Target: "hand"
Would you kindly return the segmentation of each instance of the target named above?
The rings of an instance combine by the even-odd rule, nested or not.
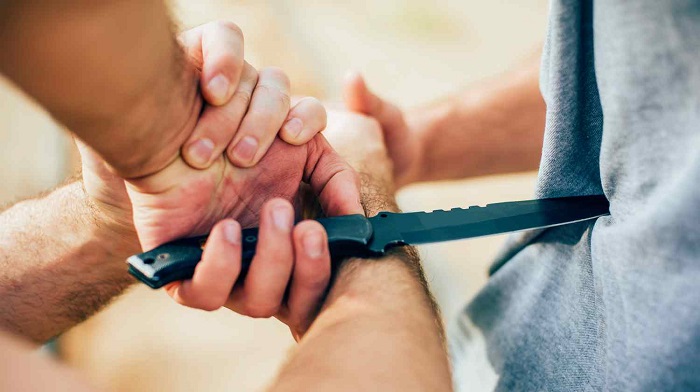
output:
[[[330,279],[330,259],[325,232],[317,221],[305,221],[293,226],[294,210],[289,200],[294,199],[301,180],[307,181],[319,196],[322,205],[329,215],[361,213],[356,174],[333,151],[323,136],[319,135],[304,146],[292,146],[277,139],[266,156],[254,169],[237,169],[222,156],[210,170],[198,171],[182,163],[177,167],[183,172],[181,187],[159,194],[137,196],[153,204],[135,202],[135,217],[144,216],[178,231],[187,228],[170,220],[170,216],[186,211],[188,205],[199,205],[201,200],[208,200],[221,217],[210,216],[213,227],[202,258],[191,280],[170,284],[166,290],[177,302],[188,306],[212,311],[224,305],[242,314],[254,317],[275,316],[288,325],[297,339],[301,337],[312,321]],[[108,221],[118,221],[125,230],[133,229],[129,214],[132,208],[122,180],[112,174],[102,160],[86,146],[80,144],[85,188]],[[232,219],[217,220],[228,217],[240,218],[248,225],[259,220],[260,233],[256,254],[244,282],[234,287],[240,271],[240,224]],[[200,198],[190,199],[180,191],[189,189]],[[207,231],[207,222],[192,219]],[[161,243],[156,240],[144,247],[149,248]],[[221,188],[211,189],[207,185],[225,185]],[[244,190],[245,198],[235,193],[240,189]],[[188,234],[170,234],[177,238]],[[219,173],[226,176],[222,179],[217,178]],[[173,210],[172,205],[184,207]]]
[[[316,222],[304,222],[292,230],[293,215],[289,201],[295,198],[302,180],[307,181],[317,193],[327,215],[361,213],[357,175],[335,153],[322,136],[315,135],[325,126],[325,111],[315,99],[303,99],[285,116],[286,122],[279,136],[298,144],[314,137],[309,143],[295,147],[276,138],[258,166],[251,168],[237,168],[223,152],[224,143],[214,145],[221,151],[201,170],[196,170],[179,157],[157,173],[124,183],[111,174],[104,163],[86,147],[81,148],[86,188],[97,205],[115,207],[107,209],[120,221],[127,222],[123,217],[132,212],[143,248],[150,248],[176,238],[209,232],[221,219],[228,219],[215,228],[207,245],[205,255],[192,280],[171,285],[166,289],[181,304],[206,309],[215,309],[224,304],[244,314],[260,318],[275,315],[289,324],[296,336],[301,334],[324,291],[330,275],[330,263],[323,230]],[[279,118],[279,111],[288,110],[283,104],[288,93],[288,80],[280,71],[261,72],[253,84],[254,91],[239,93],[241,98],[250,97],[250,107],[238,111],[245,113],[240,127],[222,127],[229,123],[231,110],[236,105],[236,92],[227,104],[218,107],[210,106],[205,109],[193,135],[197,140],[197,132],[216,138],[242,129],[248,120],[250,130],[277,131],[279,125],[270,126],[270,118]],[[261,233],[256,256],[245,282],[229,295],[238,275],[234,254],[222,254],[216,250],[230,250],[236,241],[231,239],[231,218],[236,218],[245,225],[256,224],[260,216]],[[208,52],[209,56],[202,61],[202,73],[207,75],[207,63],[216,53]],[[276,196],[288,201],[276,200],[262,208],[264,202]],[[291,278],[290,295],[285,298],[284,294]],[[277,219],[271,219],[272,211],[281,212]],[[201,47],[205,46],[206,38],[202,36]]]
[[[243,161],[230,149],[231,161],[243,167],[257,163],[278,133],[280,123],[268,119],[287,118],[279,134],[281,138],[291,144],[299,145],[307,142],[325,126],[326,116],[325,110],[318,100],[309,97],[299,100],[291,110],[283,103],[288,100],[289,81],[284,73],[275,69],[263,69],[259,78],[258,72],[243,60],[243,35],[239,28],[231,22],[220,21],[205,24],[183,32],[178,38],[192,66],[199,74],[202,94],[209,104],[204,109],[188,141],[182,148],[182,159],[195,168],[208,168],[235,136],[237,140],[249,136],[263,140],[263,145],[250,162]],[[104,217],[114,223],[119,232],[133,233],[132,209],[123,180],[113,173],[113,168],[80,140],[75,139],[82,157],[84,184],[91,198]],[[250,111],[256,114],[245,115]]]
[[[200,71],[200,83],[202,94],[207,102],[192,133],[182,147],[182,157],[192,168],[207,169],[225,150],[230,161],[240,167],[252,167],[261,160],[277,135],[290,144],[299,145],[306,143],[324,128],[326,119],[325,110],[318,100],[311,98],[302,99],[290,109],[290,84],[286,75],[279,69],[265,68],[258,73],[251,65],[244,61],[243,36],[239,28],[231,22],[220,21],[208,23],[184,32],[178,37],[193,67]]]
[[[393,164],[391,160],[385,143],[381,125],[375,118],[352,112],[342,111],[329,111],[328,116],[328,124],[323,133],[336,151],[359,173],[372,176],[386,184],[393,185]]]
[[[310,326],[320,308],[321,302],[325,295],[331,274],[331,264],[325,231],[318,221],[308,220],[293,226],[294,213],[291,203],[282,199],[273,199],[264,204],[260,217],[258,242],[256,253],[244,281],[235,285],[241,271],[241,227],[235,220],[227,219],[216,224],[210,234],[200,262],[196,268],[192,279],[165,287],[166,291],[180,304],[207,310],[214,310],[223,305],[241,314],[257,318],[275,317],[288,325],[294,338],[298,341]]]
[[[326,213],[330,215],[363,213],[359,200],[358,183],[354,173],[335,154],[323,138],[319,136],[306,145],[294,147],[277,140],[260,163],[251,169],[238,169],[225,157],[220,156],[207,170],[193,170],[179,162],[171,168],[174,173],[159,173],[161,177],[175,180],[176,191],[161,193],[155,188],[153,194],[143,193],[139,182],[131,193],[136,208],[134,216],[143,246],[149,248],[171,239],[207,231],[216,220],[229,215],[250,226],[259,220],[260,233],[256,255],[244,282],[236,285],[240,270],[240,224],[228,218],[217,224],[212,230],[202,259],[190,280],[169,285],[166,290],[179,304],[212,311],[223,305],[239,313],[253,317],[276,317],[287,324],[296,340],[302,336],[313,320],[330,279],[330,259],[325,232],[318,222],[306,221],[293,227],[294,213],[289,201],[275,199],[261,206],[267,197],[276,196],[292,199],[296,194],[303,176],[317,192]],[[180,211],[173,206],[181,204],[194,207],[194,211]],[[309,108],[313,101],[307,100],[297,104],[296,108]],[[168,226],[192,231],[168,232]],[[193,190],[193,199],[179,192]],[[210,212],[208,216],[201,206],[207,202]],[[146,180],[151,186],[161,181],[150,178]],[[181,225],[169,219],[186,219]],[[313,134],[323,127],[310,128]],[[205,112],[200,122],[207,120]],[[304,122],[314,127],[314,121]],[[325,125],[325,117],[318,124]]]
[[[361,194],[362,204],[367,216],[372,216],[383,210],[394,210],[398,207],[393,203],[396,189],[393,176],[393,165],[384,142],[381,126],[374,118],[352,112],[338,111],[329,111],[328,126],[323,133],[338,153],[352,165],[359,174],[361,179]]]
[[[393,162],[393,172],[395,184],[400,187],[417,180],[422,169],[422,142],[417,132],[413,131],[408,125],[404,114],[398,107],[391,103],[383,100],[371,92],[360,74],[352,74],[345,80],[344,91],[344,99],[347,109],[353,112],[362,113],[375,119],[381,127],[389,156]]]
[[[291,201],[295,198],[302,181],[309,184],[316,193],[326,214],[333,215],[361,213],[358,185],[355,172],[335,153],[323,136],[318,135],[308,143],[301,146],[292,146],[277,138],[262,161],[253,168],[236,168],[225,156],[220,156],[209,169],[201,170],[193,169],[181,160],[176,161],[160,172],[146,178],[128,181],[127,188],[132,203],[134,223],[143,247],[149,249],[174,239],[205,234],[220,220],[229,217],[237,219],[243,227],[255,225],[258,221],[263,203],[275,196]]]
[[[255,224],[263,200],[278,195],[289,199],[295,194],[302,177],[303,165],[307,158],[307,148],[294,150],[296,155],[288,157],[278,154],[263,167],[247,171],[235,167],[251,167],[263,157],[277,136],[293,144],[304,145],[326,126],[326,113],[319,101],[312,98],[302,99],[290,110],[288,77],[280,70],[272,68],[263,69],[259,73],[243,60],[243,38],[239,28],[234,24],[227,22],[213,22],[188,30],[179,37],[192,66],[200,73],[202,94],[211,105],[205,106],[187,143],[182,146],[182,155],[177,157],[156,173],[127,180],[133,207],[134,220],[142,245],[149,248],[176,238],[208,232],[216,221],[228,217],[236,217],[245,225]],[[317,162],[333,153],[332,149],[319,147],[314,150],[314,158]],[[343,177],[339,176],[334,178],[334,183]],[[286,148],[280,145],[278,151]]]
[[[289,325],[297,338],[305,331],[318,302],[323,295],[330,276],[330,262],[323,228],[316,222],[304,222],[293,228],[294,212],[292,204],[302,180],[311,186],[328,215],[364,213],[359,202],[359,187],[355,173],[331,148],[321,134],[303,146],[292,146],[277,138],[261,162],[251,169],[236,168],[223,155],[207,170],[194,170],[182,162],[168,168],[163,178],[176,178],[178,183],[161,184],[159,179],[147,179],[149,190],[145,191],[137,181],[127,185],[134,209],[134,222],[144,248],[149,249],[169,240],[206,233],[222,219],[234,218],[245,227],[261,222],[258,247],[245,281],[234,288],[240,269],[240,226],[229,220],[219,224],[207,243],[202,261],[198,265],[191,280],[170,285],[166,290],[176,301],[184,305],[208,310],[212,310],[224,305],[240,313],[254,317],[267,317],[275,315]],[[285,299],[285,290],[290,286],[289,296]]]

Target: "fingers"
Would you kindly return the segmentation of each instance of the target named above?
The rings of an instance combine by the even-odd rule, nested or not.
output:
[[[311,321],[316,313],[330,280],[331,270],[331,263],[326,234],[322,225],[316,221],[309,220],[299,223],[294,229],[293,233],[295,261],[292,280],[287,301],[287,322],[296,334],[301,334],[307,330]]]
[[[300,145],[306,143],[327,126],[327,113],[321,102],[315,98],[307,97],[302,99],[290,110],[280,131],[278,123],[288,109],[286,104],[275,106],[276,94],[288,94],[288,83],[284,74],[275,70],[271,72],[266,71],[258,82],[258,72],[246,62],[238,88],[229,102],[219,107],[206,107],[188,142],[184,146],[182,152],[183,157],[190,166],[200,169],[206,169],[218,158],[228,145],[239,155],[237,160],[231,159],[233,163],[239,166],[247,167],[257,163],[264,155],[278,132],[283,140],[294,145]],[[248,148],[252,142],[254,148],[259,146],[258,157],[249,162],[240,156],[236,149],[243,149],[246,155],[245,148],[236,146],[237,142]],[[277,91],[270,91],[270,85],[280,87]],[[265,144],[259,145],[260,139]],[[245,114],[246,119],[241,121]],[[255,100],[250,99],[255,95]],[[282,96],[283,100],[289,99]]]
[[[370,91],[360,73],[350,73],[346,78],[344,88],[344,102],[349,110],[361,113],[375,118],[381,125],[384,130],[388,143],[395,137],[405,136],[402,131],[407,128],[404,117],[400,109],[396,106],[382,99]]]
[[[186,306],[207,310],[215,310],[225,304],[227,300],[241,269],[241,228],[237,222],[229,219],[220,222],[212,229],[204,250],[200,263],[196,266],[195,271],[191,280],[175,283],[166,287],[166,291],[179,303]]]
[[[209,104],[217,106],[225,104],[235,92],[244,69],[244,39],[240,28],[234,23],[227,21],[219,21],[206,24],[201,27],[200,51],[201,55],[201,83],[203,96]]]
[[[304,173],[304,181],[310,184],[312,188],[317,195],[325,213],[329,216],[355,214],[365,214],[360,201],[360,183],[359,176],[346,161],[342,159],[326,140],[324,135],[320,134],[308,143],[309,151]]]
[[[229,101],[222,106],[206,106],[190,138],[183,146],[182,153],[184,160],[191,166],[198,169],[206,169],[221,155],[234,137],[249,106],[253,92],[258,81],[258,74],[254,67],[246,62],[237,89]]]
[[[276,314],[280,309],[292,270],[294,253],[292,241],[292,232],[294,217],[294,212],[292,206],[288,201],[281,199],[273,199],[263,206],[260,222],[256,252],[242,287],[236,287],[226,306],[239,313],[253,317],[270,317]]]
[[[317,134],[327,127],[327,114],[323,105],[318,99],[311,97],[307,97],[300,100],[291,110],[284,125],[280,131],[280,137],[285,141],[291,144],[296,145],[304,144],[310,140]]]
[[[253,94],[249,109],[240,127],[227,151],[227,155],[232,163],[240,167],[250,167],[258,163],[271,145],[288,114],[290,106],[290,83],[286,73],[276,68],[265,68],[260,70],[258,83]]]
[[[203,97],[212,105],[222,105],[227,102],[236,89],[244,67],[244,41],[242,32],[235,23],[222,21],[212,24],[210,28],[205,30],[202,37],[202,50],[204,61],[201,76],[201,82]]]
[[[326,111],[318,100],[311,98],[302,99],[290,112],[290,83],[286,74],[279,69],[269,68],[261,70],[259,75],[244,59],[244,43],[243,36],[238,26],[230,22],[221,21],[206,24],[182,33],[179,38],[192,63],[201,70],[201,91],[206,101],[211,105],[205,109],[193,133],[182,148],[182,157],[192,168],[207,169],[226,149],[229,160],[235,165],[241,167],[251,167],[258,163],[265,154],[279,132],[282,139],[293,145],[302,145],[326,127]]]

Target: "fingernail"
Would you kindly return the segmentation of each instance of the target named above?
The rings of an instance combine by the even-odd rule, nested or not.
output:
[[[188,154],[188,158],[194,162],[191,162],[197,165],[204,166],[209,162],[213,153],[215,145],[214,145],[213,141],[207,138],[203,138],[191,143],[187,150]]]
[[[216,101],[215,104],[222,104],[226,101],[229,89],[229,81],[223,74],[219,74],[210,80],[206,87],[208,91]]]
[[[283,127],[283,130],[294,138],[296,139],[299,136],[303,129],[303,121],[298,118],[293,118],[288,120]]]
[[[224,234],[226,241],[233,245],[236,245],[240,244],[240,232],[237,226],[234,222],[224,222],[224,226],[223,228]]]
[[[278,206],[273,208],[272,213],[272,218],[275,225],[278,229],[285,231],[290,231],[292,223],[292,218],[289,210],[283,206]]]
[[[306,253],[310,258],[317,258],[321,256],[324,250],[323,237],[322,233],[316,231],[312,231],[305,234],[303,238],[303,246]]]
[[[246,136],[238,142],[238,144],[234,147],[233,154],[236,159],[240,162],[251,162],[256,154],[258,147],[258,141],[254,137],[250,136]]]

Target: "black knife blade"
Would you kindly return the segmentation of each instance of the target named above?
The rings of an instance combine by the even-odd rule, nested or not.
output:
[[[334,260],[349,257],[374,257],[383,255],[390,248],[403,245],[413,245],[470,238],[538,228],[544,228],[592,219],[608,214],[608,202],[604,195],[593,195],[509,202],[489,204],[483,207],[455,208],[449,211],[439,210],[428,212],[399,213],[383,212],[372,218],[367,218],[361,215],[352,215],[317,219],[327,231],[330,252]],[[141,254],[128,258],[129,272],[142,282],[153,288],[158,288],[171,282],[190,278],[200,259],[207,235],[173,241]],[[242,248],[243,276],[254,257],[258,228],[249,228],[242,231]]]

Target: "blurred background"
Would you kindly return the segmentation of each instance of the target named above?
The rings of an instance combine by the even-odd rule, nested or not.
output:
[[[328,102],[339,102],[342,78],[348,70],[362,70],[373,90],[407,109],[467,87],[470,83],[504,72],[537,51],[545,34],[546,0],[498,1],[459,0],[365,0],[322,2],[307,0],[229,1],[180,0],[171,2],[174,16],[183,30],[216,19],[232,20],[243,29],[246,40],[246,59],[257,67],[274,65],[284,68],[291,77],[294,94],[314,95]],[[110,390],[148,391],[157,390],[179,391],[260,390],[271,380],[294,343],[286,328],[275,320],[253,320],[225,310],[210,313],[179,307],[163,293],[136,285],[101,313],[61,337],[57,345],[60,358],[87,376],[94,384]],[[0,79],[0,153],[1,173],[0,202],[11,202],[54,186],[75,172],[77,159],[70,139],[50,117],[7,82]],[[502,243],[503,236],[420,247],[430,283],[441,306],[448,330],[452,319],[486,281],[488,265]],[[403,189],[398,197],[404,211],[446,208],[533,197],[535,173],[444,183],[422,184]]]

